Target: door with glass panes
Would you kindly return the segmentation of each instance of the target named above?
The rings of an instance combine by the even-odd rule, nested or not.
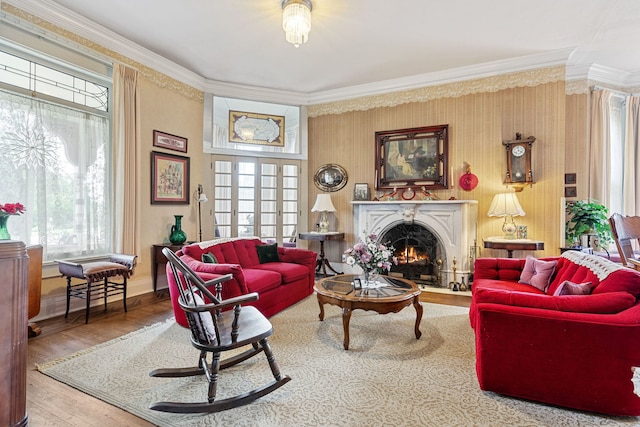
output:
[[[215,156],[213,163],[214,215],[216,226],[215,233],[216,237],[248,237],[256,236],[264,241],[273,240],[280,242],[294,240],[300,215],[299,200],[300,162],[295,160],[240,157],[229,157]]]

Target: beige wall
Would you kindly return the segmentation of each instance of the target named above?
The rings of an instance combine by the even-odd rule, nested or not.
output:
[[[480,246],[483,238],[501,235],[501,220],[486,216],[493,194],[507,190],[503,183],[506,166],[506,156],[502,141],[515,138],[515,132],[521,132],[525,138],[532,135],[537,138],[533,148],[533,170],[536,183],[532,188],[526,187],[518,196],[527,216],[515,219],[518,224],[528,226],[529,238],[545,241],[545,250],[534,254],[538,256],[558,255],[560,245],[560,212],[565,162],[565,84],[561,81],[524,88],[517,88],[382,108],[313,117],[309,120],[309,166],[310,182],[308,189],[310,204],[319,192],[311,178],[318,167],[327,163],[337,163],[347,170],[349,180],[346,188],[331,194],[336,210],[332,229],[346,232],[345,242],[327,244],[325,249],[330,260],[336,262],[340,260],[340,252],[355,242],[351,203],[354,183],[367,183],[374,189],[375,132],[380,131],[449,123],[449,161],[453,171],[453,188],[434,192],[440,198],[474,199],[479,201],[478,236]],[[479,177],[479,185],[473,191],[465,192],[457,184],[465,163],[470,164],[472,172]],[[482,256],[506,256],[504,251],[483,249]],[[312,214],[309,219],[309,230],[318,219]],[[513,255],[518,257],[526,255],[517,251]],[[319,250],[312,243],[311,249]]]
[[[577,173],[576,181],[577,199],[586,199],[588,196],[589,159],[587,150],[590,132],[589,131],[589,94],[574,94],[566,96],[566,154],[565,165],[567,173]]]

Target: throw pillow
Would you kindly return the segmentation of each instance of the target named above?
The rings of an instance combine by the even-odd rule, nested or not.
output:
[[[202,343],[213,343],[216,337],[215,325],[211,313],[207,311],[201,312],[187,312],[187,317],[192,316],[197,332],[199,341]],[[205,305],[205,302],[199,294],[194,293],[192,298],[191,293],[187,293],[186,296],[188,306],[192,307],[196,307]]]
[[[530,255],[526,257],[525,265],[520,276],[519,283],[528,284],[533,286],[544,292],[545,292],[549,285],[553,274],[557,265],[557,260],[551,261],[545,261],[539,260]]]
[[[278,254],[277,247],[277,243],[269,245],[257,245],[256,248],[260,264],[272,262],[279,262],[280,260]]]
[[[562,282],[556,290],[553,295],[555,296],[566,295],[587,295],[591,293],[591,282],[587,282],[579,284],[574,283],[568,280]]]
[[[201,258],[203,263],[215,263],[217,264],[218,262],[215,256],[210,252],[206,253],[203,253]]]

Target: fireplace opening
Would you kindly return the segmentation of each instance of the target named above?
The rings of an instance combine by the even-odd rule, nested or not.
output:
[[[394,247],[394,255],[398,260],[398,265],[393,265],[388,275],[409,279],[419,284],[425,284],[431,286],[444,287],[441,271],[446,264],[446,259],[437,236],[424,226],[413,223],[407,224],[403,223],[394,226],[383,234],[379,241],[390,244]]]

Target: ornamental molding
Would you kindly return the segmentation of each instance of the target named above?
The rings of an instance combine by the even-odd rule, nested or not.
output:
[[[519,87],[532,87],[543,84],[564,81],[565,77],[565,66],[553,66],[494,76],[457,82],[448,84],[424,87],[416,89],[363,97],[329,103],[308,106],[308,117],[316,117],[331,114],[339,114],[354,111],[363,111],[383,107],[391,107],[414,102],[423,102],[445,98],[455,98],[471,94],[497,92],[497,91]]]
[[[1,8],[5,19],[22,28],[80,52],[93,54],[103,61],[108,63],[119,62],[136,69],[139,75],[161,88],[168,89],[183,96],[188,99],[204,103],[204,92],[157,71],[145,65],[117,52],[76,34],[19,8],[5,2],[0,2]]]

